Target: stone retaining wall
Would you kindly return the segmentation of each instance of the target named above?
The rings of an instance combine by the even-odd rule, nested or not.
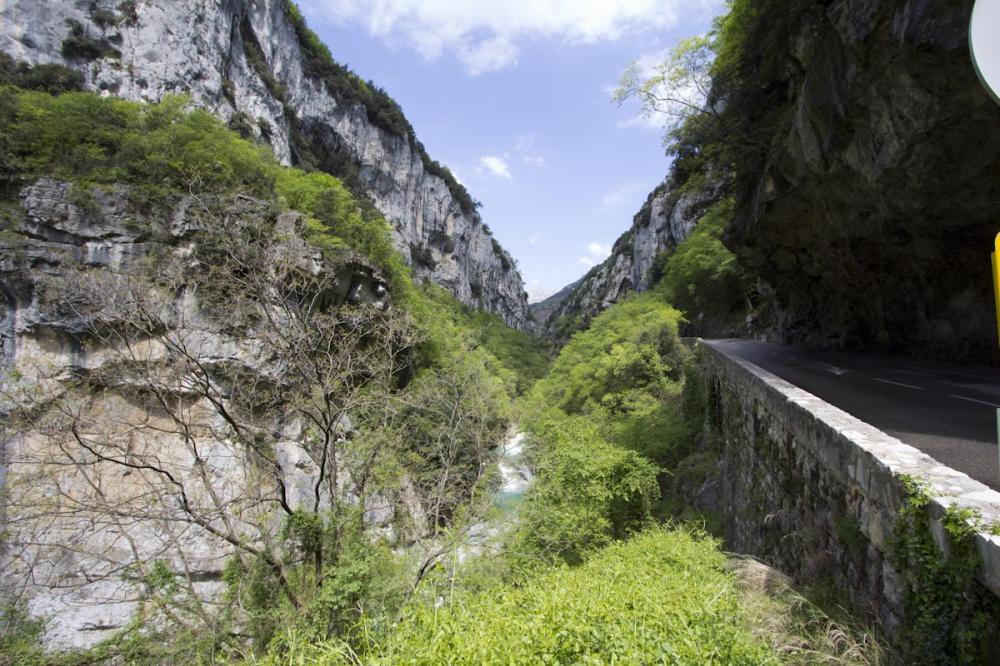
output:
[[[911,477],[925,484],[930,494],[930,531],[943,553],[949,548],[941,519],[950,505],[974,510],[982,519],[974,537],[980,560],[976,593],[990,609],[1000,607],[1000,536],[988,533],[1000,522],[1000,494],[749,362],[728,353],[720,346],[703,340],[699,345],[700,365],[708,380],[709,424],[721,441],[721,461],[723,522],[729,549],[753,555],[804,582],[828,579],[849,593],[859,607],[869,611],[889,637],[896,637],[907,618],[905,580],[892,564],[893,531],[908,496],[904,480]],[[993,617],[991,624],[1000,627],[1000,618]],[[987,648],[992,656],[997,646]]]

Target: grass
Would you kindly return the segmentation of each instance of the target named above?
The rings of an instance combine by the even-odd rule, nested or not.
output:
[[[439,607],[421,606],[412,611],[383,643],[356,655],[338,646],[302,646],[298,652],[271,659],[268,664],[314,663],[319,664],[401,664],[420,665],[455,664],[503,665],[512,664],[776,664],[776,654],[752,633],[749,617],[742,611],[735,579],[724,570],[725,558],[712,539],[686,530],[653,529],[629,541],[612,545],[578,568],[556,567],[518,587],[502,586],[473,595],[456,595]]]
[[[829,586],[817,586],[801,592],[793,588],[789,579],[775,570],[750,558],[739,557],[731,559],[726,567],[735,574],[742,594],[742,607],[749,617],[754,636],[769,646],[779,657],[782,663],[808,665],[816,664],[872,666],[888,663],[888,653],[886,647],[870,628],[860,621]]]

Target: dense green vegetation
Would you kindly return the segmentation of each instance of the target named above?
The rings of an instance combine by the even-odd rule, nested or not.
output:
[[[16,61],[5,53],[0,53],[0,86],[6,85],[15,86],[27,89],[38,90],[54,94],[82,89],[83,76],[78,72],[67,67],[55,64],[45,64],[30,66],[25,63]]]
[[[932,528],[929,507],[932,501],[931,491],[912,477],[904,480],[909,496],[907,503],[901,508],[890,546],[890,557],[905,581],[904,598],[907,615],[903,631],[902,656],[909,662],[942,663],[989,663],[988,634],[989,623],[1000,615],[1000,605],[995,596],[981,587],[976,580],[980,565],[980,557],[975,547],[976,533],[985,531],[981,517],[969,510],[950,505],[940,518],[941,532]],[[947,542],[947,551],[943,554],[937,540],[937,534]]]
[[[515,394],[523,394],[540,378],[545,374],[550,362],[549,356],[540,340],[526,333],[510,328],[495,314],[470,308],[458,302],[442,288],[430,283],[420,285],[420,290],[433,315],[429,312],[425,319],[445,314],[452,327],[452,334],[467,334],[473,343],[487,351],[511,373],[507,377]]]
[[[615,663],[877,663],[879,656],[868,635],[848,624],[838,624],[809,602],[789,591],[773,595],[749,587],[724,567],[726,560],[717,543],[696,529],[654,526],[664,466],[686,458],[695,429],[688,420],[703,417],[704,389],[694,376],[682,390],[686,354],[676,337],[680,315],[652,293],[631,298],[596,317],[591,328],[576,335],[525,399],[523,418],[531,430],[531,459],[538,476],[500,550],[436,572],[422,593],[401,606],[390,625],[374,616],[362,624],[363,640],[315,642],[291,635],[261,659],[262,663],[370,664]]]
[[[245,141],[206,111],[189,109],[185,97],[167,97],[159,104],[147,105],[81,92],[52,95],[42,92],[0,88],[0,190],[10,197],[23,185],[43,175],[68,180],[80,185],[81,192],[92,186],[109,187],[119,184],[130,185],[130,203],[140,212],[149,212],[168,205],[184,194],[207,195],[224,191],[237,191],[260,199],[281,201],[286,207],[306,213],[314,238],[328,249],[347,247],[369,258],[384,272],[391,285],[404,294],[409,290],[408,272],[391,242],[388,224],[373,207],[360,205],[340,181],[328,174],[281,167],[267,148]]]
[[[546,360],[534,339],[505,327],[495,316],[469,311],[438,287],[412,285],[409,271],[392,245],[389,225],[374,209],[359,202],[334,176],[280,166],[265,148],[247,142],[206,112],[188,109],[187,100],[177,96],[149,106],[77,91],[59,95],[0,86],[0,181],[4,200],[14,200],[19,189],[43,176],[69,181],[80,206],[92,211],[102,189],[123,191],[135,217],[155,226],[185,197],[193,197],[207,216],[192,254],[203,270],[176,270],[169,257],[150,257],[131,279],[174,294],[197,282],[202,303],[236,331],[253,326],[269,298],[300,326],[306,337],[289,347],[287,335],[277,335],[274,350],[290,373],[280,399],[299,395],[295,408],[319,424],[307,440],[333,443],[340,410],[347,409],[362,434],[336,445],[346,470],[365,484],[358,503],[292,510],[264,523],[284,525],[266,549],[238,549],[226,572],[226,605],[210,621],[162,561],[137,563],[128,576],[145,591],[149,612],[171,618],[161,629],[139,623],[94,650],[58,656],[67,663],[92,663],[117,656],[138,664],[246,656],[249,648],[261,653],[289,639],[360,641],[363,622],[393,616],[439,559],[462,541],[415,562],[392,550],[417,540],[448,540],[488,514],[495,475],[489,464],[512,418],[510,399],[544,371]],[[273,222],[282,211],[302,212],[306,240],[332,265],[360,260],[376,266],[388,283],[392,307],[382,311],[344,304],[337,313],[309,307],[311,290],[330,288],[324,276],[303,275],[296,268],[262,263],[283,240]],[[0,646],[0,663],[49,663],[55,658],[41,653],[36,642],[43,623],[27,621],[20,608],[4,609]],[[373,534],[362,517],[368,494],[404,492],[426,509],[397,524],[394,538]],[[13,68],[7,82],[43,82],[43,89],[61,89],[65,73]],[[169,331],[137,312],[125,312],[132,320],[121,335],[169,336]],[[227,212],[235,197],[254,197],[256,213],[244,219]],[[229,401],[270,400],[250,386],[230,389]],[[95,289],[101,311],[122,307],[109,290]],[[246,439],[246,447],[267,459],[272,454],[260,435]],[[18,238],[17,215],[4,218],[5,241]],[[295,366],[301,362],[304,381],[295,388]],[[153,227],[137,231],[160,239]]]
[[[725,227],[732,218],[735,203],[729,197],[716,203],[698,222],[693,232],[672,251],[659,256],[653,270],[657,281],[656,288],[666,300],[684,313],[695,332],[701,334],[712,332],[717,334],[738,329],[748,308],[753,285],[748,275],[738,264],[736,258],[723,244],[721,238]]]
[[[624,539],[652,523],[652,508],[659,498],[658,467],[640,454],[612,444],[603,438],[597,425],[585,417],[546,420],[533,432],[537,442],[534,464],[540,474],[522,509],[519,525],[509,551],[512,568],[521,572],[534,570],[540,565],[556,563],[579,564],[592,552],[617,540]]]
[[[665,274],[661,291],[632,297],[603,313],[566,345],[551,366],[534,339],[507,329],[496,317],[466,309],[436,286],[412,284],[407,268],[392,247],[387,222],[330,175],[287,168],[206,113],[189,110],[183,97],[148,106],[73,91],[58,95],[0,87],[0,176],[5,200],[40,176],[71,180],[83,203],[98,190],[125,186],[136,214],[148,220],[190,195],[210,204],[242,193],[268,203],[263,219],[203,233],[193,257],[206,263],[202,284],[225,291],[231,310],[258,317],[253,301],[284,292],[253,293],[238,280],[264,272],[261,249],[278,242],[273,221],[279,211],[303,213],[309,243],[332,263],[359,256],[386,275],[392,307],[381,313],[358,309],[313,313],[302,321],[312,351],[386,343],[391,359],[369,354],[358,378],[293,387],[298,409],[353,399],[350,415],[360,434],[338,441],[335,428],[309,430],[308,439],[337,441],[350,475],[367,483],[357,504],[277,514],[281,527],[264,550],[232,556],[226,568],[222,612],[207,619],[163,562],[142,563],[128,573],[145,593],[149,617],[93,651],[55,656],[42,654],[36,643],[41,627],[13,609],[0,636],[0,663],[97,663],[111,659],[137,663],[220,662],[391,664],[486,663],[774,663],[794,654],[807,664],[814,643],[774,619],[789,610],[784,600],[750,605],[717,542],[695,529],[655,526],[662,486],[696,451],[701,385],[684,371],[690,357],[677,336],[682,317],[662,296],[696,302],[702,282],[735,293],[739,280],[728,267],[717,271],[719,210]],[[460,553],[473,528],[497,517],[490,502],[496,487],[495,448],[518,411],[530,434],[529,459],[538,479],[516,514],[517,522],[481,552]],[[364,521],[365,501],[380,493],[416,497],[426,512],[376,533]],[[179,288],[187,277],[173,283],[153,267],[152,286]],[[239,270],[206,259],[235,255]],[[8,82],[31,81],[32,73],[15,71]],[[268,434],[259,432],[246,440],[251,451]],[[329,54],[315,52],[319,68]]]
[[[684,374],[683,368],[687,355],[677,336],[681,315],[654,293],[633,296],[596,317],[589,328],[575,335],[562,350],[545,379],[537,384],[531,395],[533,407],[545,410],[531,422],[535,423],[581,416],[592,422],[604,438],[618,446],[637,451],[661,464],[684,456],[676,449],[684,439],[677,430],[681,425],[678,409]]]
[[[545,664],[608,663],[761,664],[775,661],[775,653],[754,637],[733,578],[722,570],[725,558],[711,539],[687,531],[654,529],[632,540],[610,546],[579,567],[558,566],[517,587],[505,586],[469,595],[458,592],[440,609],[424,605],[407,616],[385,645],[359,661],[374,664]],[[334,649],[318,653],[315,649],[291,658],[317,656],[317,663],[353,663]]]
[[[653,272],[668,301],[683,312],[687,320],[686,333],[698,335],[728,335],[741,329],[745,314],[758,315],[752,276],[738,266],[735,256],[722,244],[724,230],[739,209],[747,210],[775,135],[795,111],[789,103],[796,76],[788,69],[787,53],[796,51],[795,40],[808,32],[817,15],[815,4],[806,0],[792,2],[729,0],[728,12],[717,18],[709,34],[680,42],[650,76],[634,65],[624,72],[615,97],[620,101],[637,97],[645,113],[662,113],[670,120],[664,141],[669,155],[673,158],[669,186],[676,194],[700,190],[710,181],[718,188],[718,199],[698,222],[693,235],[657,259]],[[642,210],[635,223],[641,224]]]

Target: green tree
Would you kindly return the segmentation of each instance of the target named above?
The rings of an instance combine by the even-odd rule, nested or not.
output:
[[[535,427],[533,434],[535,442],[533,467],[537,470],[537,481],[525,501],[520,524],[509,551],[515,568],[534,568],[540,563],[563,562],[577,565],[589,553],[648,525],[652,519],[652,505],[659,499],[658,468],[641,455],[609,443],[601,436],[599,428],[586,418],[547,420]]]
[[[613,100],[620,105],[631,99],[637,99],[640,104],[640,113],[647,118],[662,115],[667,133],[679,127],[688,119],[705,114],[718,119],[719,114],[710,100],[712,83],[711,72],[714,55],[714,49],[711,36],[697,36],[679,40],[676,46],[670,50],[666,58],[650,67],[646,67],[638,62],[632,62],[624,71],[613,94]]]
[[[663,275],[655,288],[665,300],[681,310],[696,332],[700,334],[718,334],[741,326],[743,317],[749,309],[753,286],[750,276],[740,267],[734,255],[721,242],[725,227],[733,217],[735,206],[733,198],[725,198],[714,205],[698,222],[693,232],[672,252],[658,258],[658,271]]]

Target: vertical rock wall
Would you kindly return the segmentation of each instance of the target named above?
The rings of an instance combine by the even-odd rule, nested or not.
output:
[[[443,286],[464,303],[496,313],[511,326],[526,330],[533,327],[522,279],[510,255],[492,237],[466,196],[456,199],[457,186],[428,171],[427,157],[407,130],[389,131],[371,118],[376,113],[357,102],[345,102],[323,82],[312,76],[306,52],[284,0],[143,0],[127,4],[109,0],[81,3],[53,0],[12,0],[0,4],[0,51],[31,64],[57,62],[82,71],[89,89],[134,100],[157,101],[169,94],[188,94],[194,103],[271,145],[278,159],[287,164],[308,161],[337,175],[349,175],[393,225],[395,242],[418,280],[429,279]]]
[[[571,287],[568,293],[561,292],[552,298],[552,305],[544,301],[533,306],[545,314],[545,328],[550,335],[561,339],[586,326],[590,319],[631,293],[644,291],[652,286],[652,269],[657,255],[673,249],[689,235],[700,217],[719,196],[721,183],[710,179],[698,187],[682,190],[670,178],[650,193],[640,212],[635,215],[632,226],[616,240],[610,256]]]
[[[771,85],[788,90],[764,169],[747,184],[750,194],[726,241],[746,267],[764,279],[773,291],[775,328],[783,339],[823,345],[886,349],[901,353],[965,361],[998,362],[988,257],[1000,209],[1000,109],[977,80],[968,51],[968,26],[973,0],[839,0],[819,4],[794,0],[804,11],[802,24],[784,36],[763,30],[785,72]],[[780,17],[763,18],[768,27],[780,25]],[[771,11],[786,11],[785,3],[773,3]]]

